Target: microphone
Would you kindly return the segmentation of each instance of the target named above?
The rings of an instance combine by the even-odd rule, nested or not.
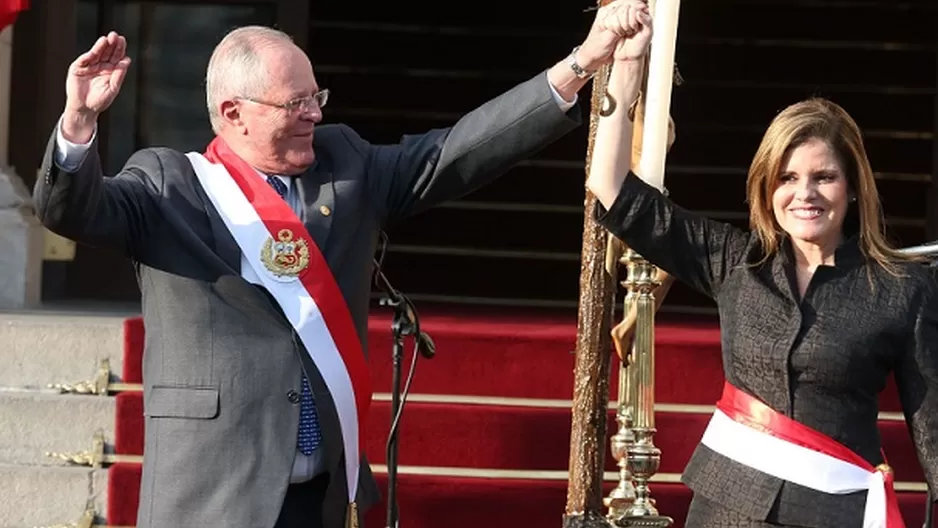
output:
[[[421,331],[417,339],[418,345],[418,349],[423,357],[427,359],[432,359],[435,355],[435,344],[430,336],[425,332]]]

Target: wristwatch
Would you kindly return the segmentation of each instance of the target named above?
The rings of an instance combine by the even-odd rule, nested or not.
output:
[[[579,79],[589,79],[593,77],[596,72],[590,72],[586,71],[583,67],[578,64],[576,60],[576,53],[580,46],[575,46],[571,52],[568,58],[568,63],[571,69]]]

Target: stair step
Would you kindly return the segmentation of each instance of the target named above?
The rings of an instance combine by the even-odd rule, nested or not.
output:
[[[503,472],[467,471],[463,468],[434,468],[402,466],[399,473],[398,489],[399,509],[408,526],[419,528],[440,526],[440,519],[446,519],[445,525],[452,528],[484,526],[505,526],[517,524],[517,517],[510,512],[523,511],[525,526],[556,526],[560,523],[567,490],[567,478],[563,473],[513,472],[507,475]],[[124,502],[114,504],[108,520],[113,524],[132,524],[135,517],[140,479],[140,465],[118,464],[113,467],[114,494],[119,490],[127,497]],[[656,478],[651,490],[661,511],[675,518],[675,527],[682,527],[691,493],[685,485],[674,482],[676,475],[662,475]],[[919,485],[899,490],[900,507],[909,527],[922,525],[925,496]],[[369,510],[364,525],[369,528],[383,526],[386,505],[379,503]],[[381,466],[372,466],[383,496],[388,484],[386,474]],[[603,486],[604,497],[613,488],[614,481],[606,479]]]
[[[530,253],[529,258],[546,258],[572,261],[579,265],[582,245],[584,218],[582,204],[569,203],[546,207],[542,201],[515,202],[485,201],[483,196],[473,196],[469,199],[446,204],[394,225],[388,231],[390,246],[429,246],[441,249],[456,247],[466,251],[495,250]],[[908,245],[921,243],[924,233],[922,220],[926,214],[927,183],[900,181],[880,181],[879,186],[889,231],[908,239]],[[719,221],[731,223],[745,230],[748,215],[741,196],[737,204],[726,198],[709,199],[691,196],[690,185],[680,185],[698,176],[679,175],[671,179],[676,188],[684,189],[676,200],[680,206]],[[740,178],[737,188],[745,190],[745,182]],[[462,229],[453,229],[449,226],[467,226]],[[700,190],[697,195],[705,195],[708,191]]]
[[[893,42],[921,42],[932,38],[933,5],[929,0],[861,2],[835,2],[801,1],[794,10],[790,1],[766,1],[712,0],[704,3],[686,2],[680,6],[680,46],[685,40],[719,36],[769,40],[814,41],[818,43],[861,40],[868,43]],[[372,31],[371,39],[385,37],[390,42],[394,31],[457,36],[468,33],[482,40],[482,36],[549,34],[582,38],[594,14],[574,8],[565,8],[561,17],[551,10],[507,12],[501,3],[485,1],[461,8],[441,10],[430,0],[417,0],[401,5],[376,4],[364,12],[350,2],[324,2],[311,4],[312,30],[309,37],[311,42],[327,29],[344,28],[347,32],[337,35],[349,41],[342,46],[338,38],[308,47],[317,51],[317,60],[328,59],[356,43],[353,29]],[[446,31],[446,26],[459,28],[464,31]],[[875,22],[890,19],[889,27]],[[759,21],[740,25],[739,20]],[[500,12],[498,17],[486,16],[495,11]],[[507,59],[501,54],[493,59]],[[843,22],[848,16],[850,24]]]
[[[828,46],[805,46],[795,40],[743,39],[733,36],[720,38],[709,36],[688,37],[687,45],[677,47],[676,58],[683,77],[692,81],[740,81],[750,84],[790,83],[789,79],[796,79],[794,83],[805,87],[836,84],[869,87],[885,84],[930,89],[934,80],[930,49],[918,43],[877,47],[838,43]],[[414,32],[376,33],[363,24],[348,26],[338,25],[321,29],[310,35],[313,49],[331,49],[322,62],[332,65],[418,71],[457,69],[462,72],[526,72],[535,75],[540,67],[547,67],[564,55],[577,41],[577,35],[570,32],[558,34],[549,32],[505,34],[490,39],[479,30],[433,35]],[[373,53],[363,54],[353,45],[341,45],[352,42],[363,34],[378,41]],[[434,54],[415,54],[406,52],[423,46],[444,51],[448,64],[459,67],[441,67],[441,56]],[[786,61],[791,65],[784,73],[772,66]],[[865,61],[876,62],[877,68],[861,68]],[[498,52],[508,46],[515,52],[508,54]],[[717,55],[721,60],[703,60]]]
[[[62,526],[76,521],[81,517],[90,501],[100,517],[106,509],[107,470],[78,467],[49,467],[0,464],[0,480],[3,484],[3,499],[0,503],[0,528],[31,528],[57,525]]]
[[[43,387],[52,383],[70,383],[92,380],[102,359],[109,360],[112,372],[119,373],[121,368],[123,344],[123,315],[94,315],[74,313],[50,313],[39,311],[27,313],[0,313],[0,354],[4,359],[4,365],[0,372],[0,387]]]
[[[0,391],[0,463],[39,466],[61,466],[66,462],[46,456],[46,452],[73,454],[92,450],[94,434],[100,431],[106,440],[113,439],[115,415],[115,398],[107,396],[61,395],[44,393]]]
[[[771,1],[749,2],[711,0],[707,2],[685,2],[680,7],[680,36],[683,42],[685,37],[732,37],[764,41],[809,41],[816,42],[819,47],[826,44],[835,45],[845,41],[862,41],[869,45],[888,42],[922,42],[931,39],[933,34],[933,7],[927,1],[913,2],[799,2],[795,9],[790,1]],[[882,27],[881,20],[888,18],[892,27]],[[759,20],[753,24],[741,24],[738,20]],[[849,17],[850,23],[844,24],[845,17]]]

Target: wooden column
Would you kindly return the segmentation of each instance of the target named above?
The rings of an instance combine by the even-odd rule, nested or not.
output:
[[[564,523],[564,528],[597,528],[610,526],[605,519],[603,501],[603,477],[605,456],[609,448],[606,430],[608,412],[611,346],[611,335],[616,289],[615,265],[619,258],[611,257],[612,265],[607,267],[607,231],[595,222],[594,217],[598,202],[592,194],[587,192],[584,208],[585,212],[581,258],[580,289],[572,413],[568,492]],[[604,67],[594,78],[585,173],[589,173],[597,123],[605,92],[608,67]]]

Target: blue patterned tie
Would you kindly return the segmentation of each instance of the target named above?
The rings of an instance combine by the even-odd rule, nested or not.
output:
[[[297,442],[297,447],[302,454],[309,456],[320,444],[322,439],[317,410],[312,395],[308,380],[304,374],[302,380],[302,388],[300,404],[300,421]],[[284,182],[275,176],[267,176],[267,183],[286,201],[288,190]]]
[[[287,200],[288,189],[285,183],[279,178],[275,176],[267,176],[267,183],[285,200]]]

